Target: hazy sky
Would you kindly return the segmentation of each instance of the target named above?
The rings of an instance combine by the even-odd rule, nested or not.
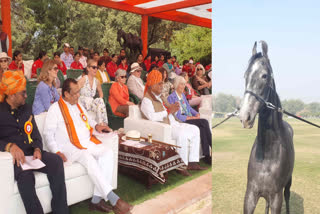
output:
[[[213,39],[214,93],[222,92],[242,97],[244,89],[244,80],[243,76],[255,41],[265,40],[270,48],[268,53],[273,70],[278,93],[281,99],[301,99],[307,103],[315,101],[320,103],[320,1],[300,0],[233,0],[214,0],[213,6],[214,10],[213,19]],[[262,46],[258,46],[259,52]]]

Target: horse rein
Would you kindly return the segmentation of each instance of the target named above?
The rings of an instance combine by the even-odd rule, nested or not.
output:
[[[266,101],[265,99],[251,91],[247,90],[246,89],[245,94],[248,93],[256,98],[259,102],[264,104],[266,107],[270,109],[278,112],[284,114],[288,115],[294,118],[302,121],[309,124],[314,126],[318,128],[320,128],[320,126],[304,119],[297,116],[293,114],[286,111],[286,110],[276,106],[270,102]],[[270,91],[271,90],[273,89],[270,86],[269,89],[268,98],[270,94]]]

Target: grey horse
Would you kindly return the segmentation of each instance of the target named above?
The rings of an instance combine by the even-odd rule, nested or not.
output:
[[[257,114],[259,115],[257,135],[251,151],[247,173],[247,187],[244,202],[244,214],[252,214],[260,197],[266,198],[266,205],[265,214],[269,213],[270,208],[272,214],[280,214],[283,200],[283,190],[286,204],[286,208],[287,214],[290,214],[289,207],[290,189],[292,181],[292,175],[294,164],[293,130],[289,124],[281,118],[283,113],[267,108],[265,101],[272,103],[275,107],[281,107],[281,103],[276,90],[275,83],[271,66],[268,56],[268,47],[265,41],[261,41],[262,47],[262,52],[257,53],[257,42],[255,42],[252,52],[252,56],[249,61],[248,69],[245,73],[245,92],[239,116],[242,124],[244,128],[252,128]]]

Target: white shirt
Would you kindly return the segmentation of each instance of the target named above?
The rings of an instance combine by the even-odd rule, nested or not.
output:
[[[83,68],[86,68],[87,66],[87,57],[83,56],[81,56],[79,60],[79,61],[83,66]]]
[[[72,63],[74,60],[72,54],[68,53],[67,55],[64,51],[60,56],[61,59],[65,64],[68,70],[69,68],[70,70],[70,67]]]
[[[144,97],[141,104],[141,111],[149,120],[157,122],[160,122],[164,120],[164,118],[168,116],[171,125],[178,124],[179,124],[179,122],[175,120],[175,119],[172,114],[169,114],[169,117],[166,110],[159,112],[155,112],[155,110],[151,100],[148,98]],[[166,109],[164,106],[162,101],[160,97],[162,95],[156,95],[152,92],[151,92],[155,97],[155,98],[161,102],[164,109]]]
[[[46,140],[49,150],[54,153],[61,151],[61,152],[71,148],[77,148],[71,143],[66,127],[65,122],[60,109],[58,102],[51,105],[48,111],[46,118],[44,129],[44,136]],[[72,105],[65,101],[74,124],[76,131],[77,135],[81,145],[86,148],[90,141],[90,132],[86,126],[85,122],[81,119],[80,115],[80,111],[76,105]],[[91,119],[84,107],[79,104],[84,114],[87,116],[89,125],[94,128],[97,123]]]

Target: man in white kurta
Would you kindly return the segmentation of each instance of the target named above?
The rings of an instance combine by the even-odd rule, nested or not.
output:
[[[91,135],[87,125],[80,116],[81,114],[80,107],[82,111],[87,117],[88,124],[99,132],[104,131],[113,131],[107,126],[97,125],[97,123],[89,117],[85,109],[81,105],[77,106],[79,95],[79,88],[76,81],[68,78],[64,83],[62,90],[63,97],[62,98],[67,108],[72,119],[77,136],[82,147],[87,149],[81,149],[70,142],[69,134],[67,130],[64,118],[58,102],[52,104],[48,111],[44,129],[44,137],[46,138],[47,144],[51,152],[57,153],[65,161],[78,162],[86,168],[90,178],[94,184],[94,189],[93,198],[89,208],[95,210],[103,211],[105,212],[110,211],[110,207],[104,204],[102,199],[109,200],[114,207],[116,213],[121,213],[123,212],[117,212],[117,204],[124,209],[131,209],[130,205],[120,199],[112,190],[111,181],[112,183],[113,161],[113,151],[103,144],[95,144],[90,140]],[[118,143],[118,135],[115,134],[107,140],[109,141]]]
[[[171,105],[163,100],[161,97],[161,94],[163,86],[162,76],[159,71],[153,70],[155,71],[150,72],[147,78],[147,80],[145,92],[146,92],[141,104],[141,111],[144,117],[152,121],[161,122],[167,123],[171,125],[172,134],[172,138],[177,141],[177,146],[182,147],[177,149],[177,151],[186,165],[188,165],[187,169],[192,170],[201,170],[206,168],[202,167],[198,164],[199,160],[200,146],[200,132],[198,127],[194,125],[179,122],[175,119],[174,114],[178,111],[180,107],[178,103]]]

